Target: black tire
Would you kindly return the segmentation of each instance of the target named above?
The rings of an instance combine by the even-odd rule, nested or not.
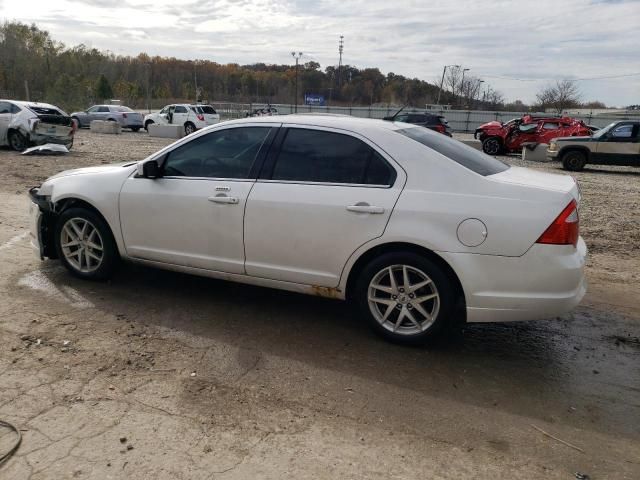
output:
[[[186,122],[184,126],[185,130],[185,135],[189,135],[195,132],[196,130],[196,129],[195,125],[191,122]]]
[[[131,127],[131,129],[132,131],[137,133],[141,128],[142,127]]]
[[[352,298],[361,315],[375,332],[391,342],[406,344],[422,344],[435,338],[444,331],[445,325],[453,324],[456,297],[452,282],[439,266],[427,258],[412,252],[394,252],[381,255],[364,267],[357,280]],[[409,281],[414,287],[427,280],[432,281],[412,291],[403,284],[404,267],[406,267]],[[388,289],[392,287],[389,271],[393,272],[397,287],[395,294],[390,291],[384,291],[371,287],[374,283],[380,287]],[[390,303],[379,303],[370,301],[371,296]],[[426,298],[437,293],[437,297],[419,302],[419,298]],[[422,312],[433,314],[433,318],[426,317]]]
[[[149,125],[154,124],[155,122],[151,120],[147,120],[149,121],[145,122],[144,128],[148,131],[149,129]]]
[[[9,144],[12,149],[16,151],[22,152],[27,148],[28,144],[26,137],[19,132],[14,130],[10,132],[8,136]]]
[[[63,211],[59,217],[55,227],[55,244],[58,257],[66,268],[75,276],[87,280],[105,280],[110,278],[120,259],[116,244],[110,228],[100,215],[93,211],[85,208],[72,208]],[[92,236],[91,242],[102,246],[101,262],[93,269],[87,268],[87,271],[82,271],[67,258],[67,252],[78,252],[79,248],[75,246],[63,248],[63,241],[69,238],[63,231],[66,225],[73,231],[68,222],[72,220],[77,223],[86,222],[97,231],[99,237]],[[79,255],[81,268],[83,259],[87,266],[86,258],[81,251]],[[98,250],[89,248],[89,251],[98,252]]]
[[[581,151],[574,150],[566,153],[562,155],[562,164],[564,169],[571,171],[582,171],[587,162],[587,156]]]
[[[483,152],[487,154],[492,156],[501,154],[503,151],[503,146],[501,140],[497,137],[489,137],[482,141],[482,148]]]

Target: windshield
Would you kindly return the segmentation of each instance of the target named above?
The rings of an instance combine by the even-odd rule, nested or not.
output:
[[[509,169],[509,165],[498,160],[458,141],[441,134],[433,132],[425,128],[409,128],[395,131],[430,148],[474,172],[484,176],[496,174]]]
[[[611,130],[616,124],[617,126],[617,122],[614,122],[599,130],[592,135],[592,138],[597,139],[601,137]]]

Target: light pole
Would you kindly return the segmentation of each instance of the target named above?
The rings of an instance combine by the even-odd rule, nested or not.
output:
[[[473,100],[472,98],[472,103],[476,102],[475,101],[476,93],[479,99],[480,92],[482,89],[482,83],[484,83],[484,80],[482,80],[478,79],[478,83],[476,91],[474,93]]]
[[[296,65],[295,89],[295,113],[297,113],[298,101],[298,70],[299,60],[302,56],[303,54],[302,52],[298,52],[292,51],[291,54],[295,59]]]
[[[447,68],[451,67],[455,67],[459,68],[461,66],[457,65],[445,65],[443,69],[443,73],[442,76],[438,95],[436,104],[440,105],[440,101],[441,95],[443,88],[443,84]]]
[[[463,68],[462,74],[460,90],[460,96],[462,97],[464,93],[464,82],[465,72],[470,70],[469,68],[465,68],[464,70]]]

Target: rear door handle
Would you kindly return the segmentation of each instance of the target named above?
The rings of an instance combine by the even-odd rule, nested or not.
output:
[[[221,204],[238,204],[240,200],[236,197],[232,197],[224,195],[220,195],[222,196],[217,196],[207,197],[210,202]]]
[[[357,204],[346,207],[348,211],[359,213],[381,214],[385,212],[385,210],[383,207],[373,206],[366,204]]]

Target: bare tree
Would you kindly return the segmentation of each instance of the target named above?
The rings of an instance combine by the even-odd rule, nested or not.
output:
[[[579,90],[575,81],[567,79],[556,81],[555,85],[549,85],[545,87],[536,95],[538,103],[538,107],[542,110],[549,108],[553,109],[556,113],[561,114],[565,109],[579,106],[580,94]]]

